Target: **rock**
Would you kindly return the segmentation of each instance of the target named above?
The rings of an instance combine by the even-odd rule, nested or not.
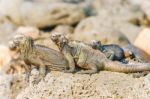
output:
[[[37,39],[39,37],[40,33],[40,31],[35,27],[27,26],[25,27],[21,26],[23,27],[19,27],[16,31],[16,33],[20,33],[25,35],[28,36],[32,37],[33,39]]]
[[[27,86],[27,80],[26,80],[24,75],[23,74],[21,75],[16,74],[18,75],[14,74],[15,75],[6,75],[2,74],[4,75],[0,75],[0,98],[3,99],[15,99],[16,95],[23,89]]]
[[[48,39],[40,39],[36,41],[36,44],[43,45],[45,46],[53,49],[59,51],[58,46],[57,48],[56,44],[54,44],[52,40],[49,39],[51,38],[46,38]]]
[[[113,25],[113,23],[112,22],[105,19],[105,20],[100,17],[101,16],[97,16],[95,17],[90,17],[83,20],[79,23],[75,29],[75,31],[73,35],[73,38],[79,40],[86,41],[84,42],[89,42],[93,39],[101,40],[103,42],[101,43],[108,44],[112,44],[110,43],[118,44],[122,46],[128,44],[129,44],[129,40],[126,37],[126,36],[121,33],[120,34],[120,30],[112,27]]]
[[[137,26],[130,23],[124,22],[120,22],[122,23],[117,23],[115,26],[116,30],[117,29],[127,37],[131,43],[134,43],[135,40],[138,35],[142,30],[142,27]]]
[[[72,34],[74,30],[74,28],[68,25],[59,25],[51,32],[57,32],[69,34]]]
[[[60,24],[66,24],[70,25],[78,23],[81,19],[83,19],[85,15],[84,14],[83,8],[80,7],[74,4],[65,3],[61,2],[49,3],[45,1],[46,2],[40,2],[21,0],[14,0],[13,2],[10,0],[1,0],[0,3],[0,18],[3,18],[1,20],[7,19],[11,21],[13,23],[17,25],[26,25],[33,26],[41,28],[49,26],[52,26]]]
[[[75,24],[80,21],[80,20],[84,18],[84,13],[83,9],[82,9],[76,5],[72,4],[62,3],[50,3],[52,4],[44,3],[28,2],[24,2],[21,7],[21,13],[22,21],[24,25],[29,25],[38,27],[42,28],[42,27],[58,25],[59,24],[66,24],[70,25]]]
[[[139,48],[131,44],[128,45],[123,47],[123,49],[131,52],[135,55],[136,58],[140,59],[144,62],[150,62],[150,55],[149,55],[145,52]]]
[[[139,34],[134,43],[134,45],[141,49],[150,55],[150,44],[149,46],[150,38],[150,29],[146,28],[142,30]]]
[[[150,90],[148,86],[149,86],[149,81],[145,79],[145,80],[141,78],[133,78],[127,74],[112,72],[101,71],[100,73],[91,75],[83,74],[74,74],[58,72],[52,72],[48,74],[47,75],[42,81],[35,85],[31,84],[29,85],[32,85],[27,87],[19,93],[16,99],[25,99],[29,98],[34,99],[47,98],[54,99],[52,98],[61,99],[63,98],[68,99],[72,99],[72,98],[76,99],[80,99],[87,98],[91,99],[104,98],[104,99],[111,98],[127,98],[131,97],[138,98],[148,98],[149,96],[149,92]],[[142,92],[144,94],[139,94]]]
[[[12,38],[14,34],[12,33],[15,31],[16,27],[17,26],[13,25],[10,21],[6,20],[4,22],[0,22],[0,43],[3,44],[8,44],[9,40]]]
[[[10,99],[16,99],[16,96],[23,90],[28,86],[28,79],[26,79],[26,74],[14,74],[12,77],[14,78],[11,80],[11,84],[10,88],[11,92],[9,95],[11,96]]]
[[[34,44],[44,45],[45,46],[53,49],[59,51],[58,47],[56,45],[50,38],[50,34],[48,33],[41,33],[40,38],[34,42],[36,43]]]
[[[53,3],[60,2],[73,3],[77,3],[78,4],[87,0],[33,0],[31,1],[38,2],[42,2]]]
[[[141,19],[139,18],[143,17],[143,13],[141,12],[140,7],[139,7],[135,5],[133,5],[127,0],[123,1],[125,0],[93,0],[92,5],[93,3],[93,6],[97,12],[99,14],[97,15],[108,17],[106,18],[110,18],[111,15],[111,18],[114,17],[118,20],[122,20],[127,21],[135,19]]]
[[[3,17],[3,18],[7,18],[8,19],[12,22],[19,25],[21,24],[20,8],[21,5],[24,0],[12,0],[14,1],[10,0],[0,0],[0,15],[4,16]]]
[[[140,1],[140,5],[139,5],[144,13],[145,13],[148,19],[150,20],[150,9],[149,11],[150,7],[150,3],[149,0],[143,0],[145,1],[141,0]]]
[[[3,45],[0,45],[0,53],[1,51],[0,56],[0,70],[2,70],[3,66],[7,65],[11,60],[12,59],[10,50],[9,49],[9,48]]]
[[[130,3],[134,0],[130,1],[132,0],[93,0],[92,4],[94,9],[95,9],[99,18],[97,18],[97,21],[101,22],[99,24],[105,26],[101,27],[101,28],[109,26],[108,28],[114,28],[127,36],[131,43],[133,43],[136,37],[141,30],[142,28],[139,26],[149,26],[148,22],[143,12],[137,4]],[[140,0],[135,0],[138,1]],[[113,5],[113,9],[112,7]]]
[[[0,98],[3,99],[10,99],[11,97],[11,91],[10,86],[11,88],[11,82],[13,78],[12,75],[0,75]]]
[[[78,4],[87,0],[62,0],[62,1],[70,3],[77,3]]]
[[[8,48],[7,46],[1,45],[0,46],[0,53],[1,51],[0,56],[0,72],[4,73],[5,74],[10,74],[19,73],[17,74],[22,73],[26,72],[25,71],[25,67],[24,69],[25,64],[23,60],[21,58],[17,58],[19,57],[19,53],[17,51],[13,51]]]

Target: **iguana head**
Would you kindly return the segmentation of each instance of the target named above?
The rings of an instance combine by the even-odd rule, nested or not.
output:
[[[96,40],[92,40],[91,43],[92,48],[96,49],[100,47],[101,45],[101,41]]]
[[[17,34],[19,35],[14,36],[12,41],[10,41],[9,46],[10,49],[22,48],[23,49],[26,45],[29,46],[30,44],[30,47],[33,43],[33,41],[31,37],[26,36],[22,34]]]
[[[65,34],[59,33],[54,33],[52,34],[51,35],[51,40],[57,44],[58,46],[61,42],[61,44],[64,43],[68,43],[68,39],[63,35]]]

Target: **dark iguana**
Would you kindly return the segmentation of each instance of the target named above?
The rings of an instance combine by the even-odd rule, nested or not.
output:
[[[103,53],[97,50],[95,50],[91,47],[90,46],[85,44],[81,42],[73,41],[69,41],[63,34],[57,33],[53,33],[51,36],[51,38],[57,45],[64,55],[67,56],[67,59],[70,63],[68,72],[73,72],[75,68],[75,64],[80,67],[84,69],[85,69],[78,72],[79,73],[90,73],[90,74],[98,72],[98,70],[106,70],[118,72],[122,72],[126,73],[131,72],[146,71],[150,70],[150,64],[148,63],[139,63],[123,64],[119,62],[115,61],[112,61],[108,59],[107,58]]]
[[[57,51],[46,47],[41,45],[35,45],[34,42],[31,37],[29,37],[22,35],[17,35],[12,41],[11,45],[10,43],[10,48],[12,49],[16,47],[19,50],[21,57],[25,62],[27,64],[31,66],[31,65],[37,67],[39,67],[40,73],[40,74],[42,77],[45,76],[46,72],[46,67],[47,65],[48,69],[53,70],[59,70],[57,71],[65,70],[67,68],[68,64],[67,60],[65,58],[62,53],[61,53]],[[28,67],[26,67],[26,69],[29,73],[31,69]]]
[[[92,40],[90,45],[91,45],[93,49],[95,49],[99,50],[105,54],[108,59],[115,61],[116,60],[122,62],[127,63],[127,60],[125,59],[134,59],[132,58],[136,59],[134,54],[132,54],[134,53],[128,50],[125,50],[119,46],[120,45],[114,44],[103,45],[102,46],[101,41],[96,40]]]

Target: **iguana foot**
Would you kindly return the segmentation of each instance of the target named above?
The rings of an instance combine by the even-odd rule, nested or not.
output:
[[[138,58],[133,58],[133,60],[141,63],[143,62],[142,59]]]
[[[40,77],[41,79],[45,77],[46,75],[46,68],[44,67],[40,67],[39,71],[40,69]]]
[[[67,73],[73,73],[75,71],[69,70],[65,70],[62,72]]]
[[[98,72],[95,70],[82,70],[76,73],[79,74],[93,74]]]
[[[62,72],[67,73],[74,73],[76,71],[72,69],[68,69],[70,70],[65,70]]]
[[[30,72],[27,72],[25,75],[25,79],[28,83],[29,82]]]
[[[143,77],[150,73],[150,71],[142,71],[144,72],[133,73],[131,74],[133,77],[134,78],[138,78]]]
[[[129,62],[127,60],[123,59],[119,61],[123,63],[123,64],[127,64]]]

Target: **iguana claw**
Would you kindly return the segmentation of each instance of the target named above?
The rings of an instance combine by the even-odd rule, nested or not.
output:
[[[73,73],[75,71],[71,69],[69,70],[65,70],[62,72],[69,73]]]

